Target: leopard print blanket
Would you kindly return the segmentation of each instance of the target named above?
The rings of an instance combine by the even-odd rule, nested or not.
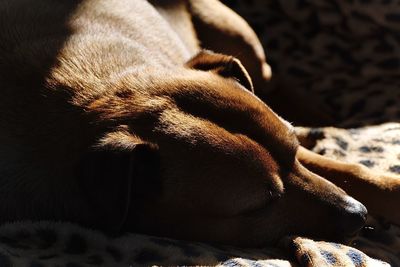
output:
[[[367,167],[377,171],[400,174],[400,123],[385,123],[385,124],[348,129],[342,129],[330,127],[322,128],[296,128],[298,134],[305,136],[310,140],[313,145],[312,150],[317,153],[339,160],[347,162],[363,164]],[[351,242],[351,246],[359,249],[369,255],[389,262],[393,266],[400,266],[400,227],[389,224],[382,218],[375,218],[369,217],[366,225],[355,239]]]
[[[272,67],[272,83],[267,90],[281,90],[287,101],[297,101],[301,99],[307,103],[307,107],[318,113],[323,113],[325,118],[331,118],[326,126],[357,127],[367,124],[379,124],[391,121],[400,122],[400,110],[398,106],[400,98],[400,32],[400,0],[291,0],[276,0],[272,1],[258,0],[225,0],[224,3],[230,6],[248,21],[259,37],[266,51],[267,61]],[[272,91],[270,97],[275,96]],[[290,116],[284,116],[290,120]]]
[[[345,161],[359,163],[376,170],[400,174],[400,123],[384,123],[400,121],[400,110],[397,104],[400,99],[399,83],[400,67],[399,53],[400,49],[400,0],[351,0],[346,1],[330,0],[325,1],[315,0],[272,1],[258,0],[225,0],[251,23],[267,50],[267,58],[273,69],[273,85],[269,90],[295,90],[299,95],[305,94],[315,108],[333,117],[335,125],[354,128],[349,129],[329,128],[297,128],[298,132],[307,136],[313,141],[311,149],[320,154]],[[190,265],[238,267],[243,266],[268,266],[272,267],[295,266],[319,267],[352,266],[400,266],[400,228],[389,224],[382,218],[369,217],[367,224],[349,244],[340,244],[300,237],[285,237],[277,247],[258,249],[243,249],[191,242],[134,234],[127,234],[112,238],[98,232],[67,223],[45,222],[22,222],[0,226],[0,266],[27,266],[34,267],[57,266],[75,267],[86,266],[186,266]],[[375,126],[360,127],[367,124],[380,124]]]

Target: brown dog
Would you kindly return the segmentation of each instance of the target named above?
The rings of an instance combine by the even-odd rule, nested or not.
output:
[[[344,164],[318,156],[299,146],[292,127],[253,94],[253,84],[248,73],[237,58],[199,49],[200,45],[227,54],[238,55],[253,78],[256,91],[263,87],[270,74],[262,49],[254,33],[242,19],[216,0],[173,1],[107,0],[58,1],[9,0],[0,2],[0,143],[2,159],[0,165],[0,213],[2,221],[47,219],[70,221],[110,231],[132,230],[180,238],[251,246],[274,242],[283,235],[294,234],[332,238],[351,234],[363,225],[366,215],[364,206],[349,196],[341,189],[317,174],[322,174],[365,203],[374,212],[400,223],[399,215],[377,205],[369,198],[370,194],[388,201],[399,201],[400,184],[395,177],[375,176],[360,166]],[[383,178],[391,179],[392,183],[382,182]]]

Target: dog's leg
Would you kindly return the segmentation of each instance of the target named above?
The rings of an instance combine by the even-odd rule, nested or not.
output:
[[[303,147],[300,147],[297,154],[297,159],[306,167],[310,170],[323,177],[340,187],[352,196],[364,204],[372,215],[381,216],[389,221],[400,225],[400,211],[398,206],[400,203],[400,176],[379,173],[368,169],[364,166],[357,164],[345,163],[319,155]]]

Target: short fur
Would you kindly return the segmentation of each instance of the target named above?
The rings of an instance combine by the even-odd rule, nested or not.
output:
[[[337,180],[343,175],[371,187],[373,192],[398,201],[400,184],[396,181],[386,187],[382,179],[356,167],[321,158],[300,147],[292,127],[251,92],[265,85],[271,74],[263,51],[254,33],[241,18],[219,2],[212,0],[174,1],[114,0],[50,1],[8,0],[0,2],[0,144],[2,159],[0,163],[0,212],[2,221],[47,219],[69,221],[109,231],[131,230],[180,238],[250,246],[274,242],[283,235],[295,233],[330,238],[349,234],[361,228],[367,212],[361,204],[348,196],[344,191],[316,173],[321,173],[364,201],[373,212],[388,215],[386,210],[380,211],[359,189]],[[228,55],[218,54],[201,48],[209,48]],[[390,218],[400,223],[400,217]]]

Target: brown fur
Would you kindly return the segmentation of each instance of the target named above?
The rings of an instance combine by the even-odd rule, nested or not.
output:
[[[236,58],[201,50],[200,44],[239,57],[254,78],[255,92],[269,78],[270,72],[261,47],[254,33],[240,17],[218,2],[196,1],[93,0],[56,2],[48,0],[10,0],[0,3],[0,145],[3,160],[0,164],[0,212],[2,221],[47,219],[71,221],[110,231],[131,230],[180,238],[243,245],[257,245],[273,242],[285,234],[300,234],[328,237],[350,234],[361,226],[365,218],[365,208],[333,184],[306,169],[295,157],[299,146],[292,127],[253,94],[253,84],[247,71]],[[338,170],[339,174],[349,172],[346,168],[338,169],[336,163],[328,162],[326,167],[322,162],[314,170],[323,172],[325,168]],[[227,45],[217,47],[214,38],[205,39],[217,32]],[[213,3],[214,11],[209,9],[208,3]],[[308,158],[298,156],[303,163]]]

